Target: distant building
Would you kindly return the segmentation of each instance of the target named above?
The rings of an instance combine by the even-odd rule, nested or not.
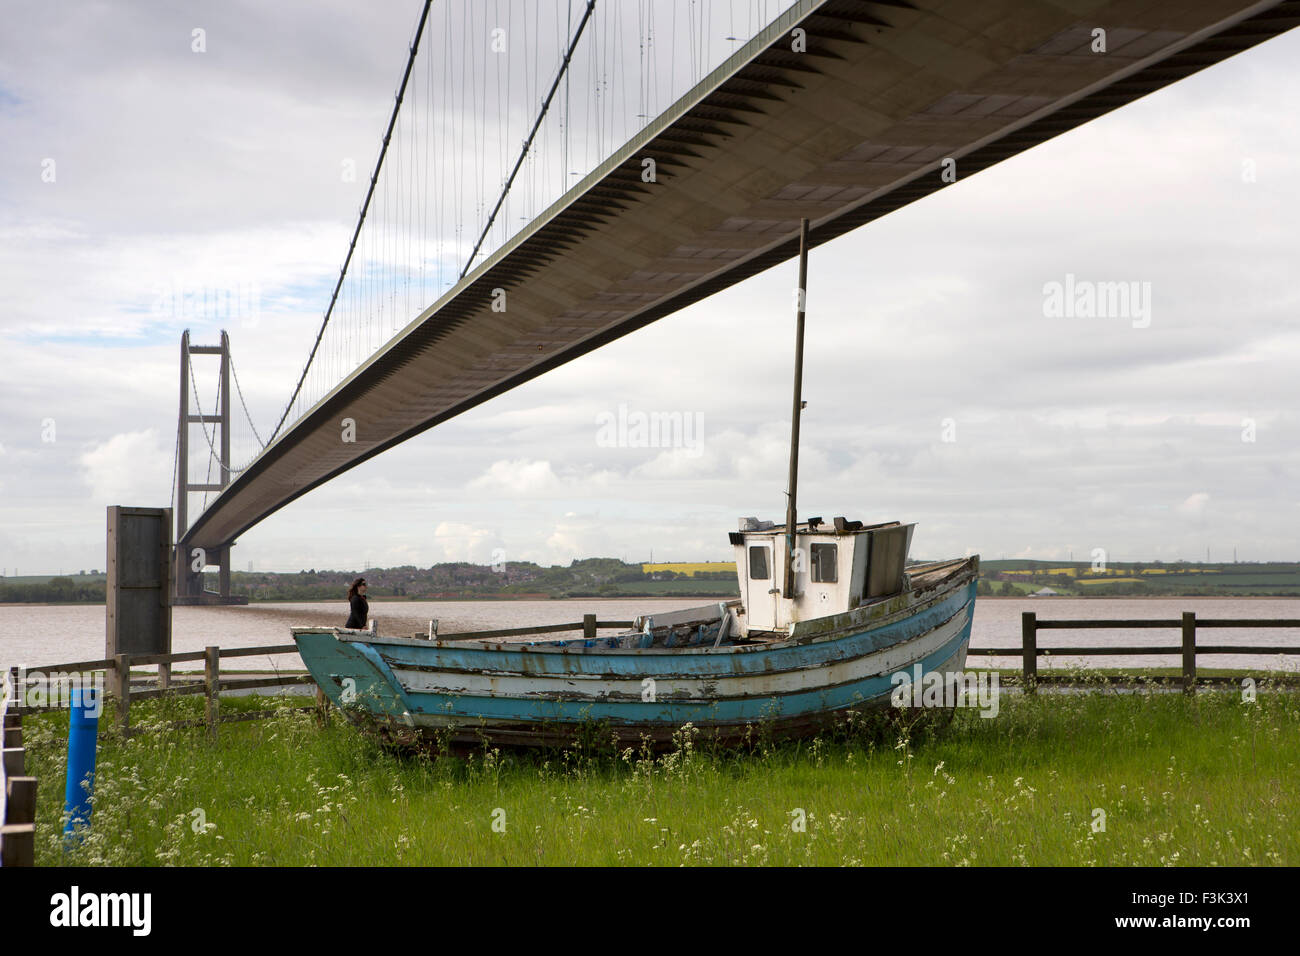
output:
[[[1044,597],[1059,596],[1059,592],[1049,587],[1044,587],[1039,590],[1028,595],[1030,597]]]

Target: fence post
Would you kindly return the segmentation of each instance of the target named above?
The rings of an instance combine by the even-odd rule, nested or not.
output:
[[[37,781],[35,777],[27,776],[7,778],[6,816],[5,823],[12,824],[35,823]]]
[[[13,715],[6,714],[6,719],[10,716],[17,716],[17,709],[24,705],[24,695],[20,693],[19,682],[19,671],[16,666],[10,668],[8,674],[8,688],[9,698],[13,703],[15,710]]]
[[[206,717],[210,742],[216,743],[217,738],[219,707],[218,701],[220,676],[219,647],[215,646],[206,646],[205,653]]]
[[[0,823],[3,827],[3,834],[0,838],[0,865],[11,867],[34,865],[34,827],[36,816],[36,778],[28,776],[16,776],[5,779],[6,794],[5,817]]]
[[[125,654],[118,654],[115,658],[115,669],[117,674],[118,692],[118,720],[119,730],[123,739],[128,739],[130,731],[130,720],[129,715],[131,688],[129,656]]]
[[[1026,693],[1035,693],[1037,676],[1036,612],[1026,610],[1022,615],[1022,644],[1023,676]]]
[[[170,663],[160,663],[158,666],[158,685],[159,689],[168,689],[171,685],[171,673],[172,669]]]
[[[5,822],[12,824],[35,823],[37,781],[35,777],[27,776],[7,778],[6,818]]]
[[[21,747],[7,747],[0,751],[3,769],[3,774],[5,778],[22,776],[26,775],[25,766],[25,749]]]
[[[1194,611],[1182,612],[1182,674],[1185,693],[1191,694],[1195,693],[1196,669],[1196,616]]]
[[[328,718],[330,703],[329,698],[318,685],[315,692],[315,698],[316,716],[317,722],[323,725],[327,722]]]
[[[597,618],[595,614],[584,614],[583,621],[583,634],[585,639],[594,639],[597,635],[597,629],[596,624]]]

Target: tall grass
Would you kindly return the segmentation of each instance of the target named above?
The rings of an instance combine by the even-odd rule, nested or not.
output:
[[[632,747],[609,753],[587,746],[536,754],[484,749],[467,757],[402,756],[386,752],[335,714],[324,724],[290,709],[303,699],[281,701],[282,716],[222,726],[219,743],[209,745],[203,731],[165,729],[167,721],[198,715],[194,698],[133,705],[132,717],[146,732],[125,741],[113,737],[111,715],[103,717],[92,825],[72,844],[60,837],[67,715],[50,715],[26,721],[29,758],[39,779],[38,864],[126,865],[657,864],[1180,865],[1299,864],[1300,693],[1267,693],[1251,704],[1232,692],[1118,694],[1095,693],[1005,697],[998,718],[960,710],[944,730],[867,723],[809,741],[777,745],[761,739],[750,752],[714,752],[688,724],[666,754]],[[241,699],[235,707],[266,707],[267,700]]]

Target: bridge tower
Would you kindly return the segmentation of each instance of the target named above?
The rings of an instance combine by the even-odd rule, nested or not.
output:
[[[188,496],[190,492],[220,492],[230,483],[231,423],[230,395],[231,373],[229,336],[224,329],[221,333],[219,346],[191,345],[189,330],[185,330],[181,339],[180,389],[175,516],[176,524],[173,582],[175,604],[244,604],[247,598],[232,596],[230,592],[230,564],[233,542],[228,542],[218,549],[189,549],[183,543],[188,527]],[[196,391],[191,379],[192,355],[220,356],[219,406],[215,414],[202,414],[201,406],[191,411],[191,398],[197,406]],[[217,463],[216,481],[191,482],[189,474],[189,451],[190,427],[198,423]],[[218,591],[205,591],[203,584],[203,568],[218,566]],[[207,425],[214,425],[213,438],[219,437],[219,447],[207,435]]]

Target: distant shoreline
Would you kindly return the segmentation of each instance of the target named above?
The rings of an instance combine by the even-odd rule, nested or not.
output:
[[[441,604],[537,601],[551,603],[605,601],[680,601],[684,600],[723,601],[738,600],[737,595],[671,595],[614,594],[570,597],[550,597],[530,595],[523,597],[492,595],[456,597],[399,597],[369,598],[372,605],[399,605],[417,603],[436,603]],[[1028,594],[1016,595],[979,595],[976,601],[1031,600],[1047,603],[1063,600],[1106,601],[1111,600],[1136,601],[1203,600],[1277,600],[1300,599],[1300,594],[1237,594],[1193,595],[1160,593],[1162,594],[1058,595],[1035,598]],[[270,607],[289,604],[346,604],[345,598],[277,599],[252,601],[244,605],[183,605],[189,607]],[[105,607],[105,602],[0,602],[0,608],[61,607]]]

